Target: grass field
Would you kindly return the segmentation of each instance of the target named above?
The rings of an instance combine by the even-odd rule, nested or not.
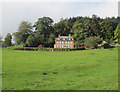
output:
[[[114,48],[113,50],[107,49],[94,49],[90,50],[74,51],[58,51],[54,52],[38,51],[20,51],[3,48],[2,53],[2,72],[3,90],[117,90],[118,88],[118,48]]]

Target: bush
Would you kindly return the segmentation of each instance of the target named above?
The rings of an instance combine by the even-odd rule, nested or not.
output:
[[[103,40],[101,38],[97,37],[88,37],[90,38],[86,38],[84,42],[85,43],[87,48],[93,49],[94,48],[98,48],[98,44],[101,44]]]
[[[42,48],[28,47],[23,47],[19,48],[15,48],[14,50],[21,50],[34,51],[68,51],[81,50],[86,50],[84,47],[80,48],[48,48],[42,47]]]
[[[22,50],[33,51],[37,51],[39,49],[35,48],[28,48],[22,47],[24,48],[16,48],[13,50]]]
[[[94,39],[94,40],[97,45],[102,43],[103,40],[101,38],[97,37]]]
[[[111,47],[109,43],[105,43],[105,44],[101,46],[104,48],[111,48],[112,46]]]

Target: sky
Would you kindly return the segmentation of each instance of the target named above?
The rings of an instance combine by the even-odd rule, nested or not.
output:
[[[8,3],[8,0],[4,0],[4,2],[0,2],[0,20],[3,20],[1,21],[0,22],[0,34],[2,34],[3,38],[5,37],[7,33],[11,33],[11,34],[17,31],[18,28],[20,23],[23,21],[28,21],[32,23],[34,23],[36,22],[38,18],[40,18],[44,16],[52,18],[54,22],[55,23],[61,20],[59,19],[62,18],[66,18],[80,16],[87,16],[91,17],[93,15],[91,14],[96,14],[98,16],[103,18],[108,17],[117,17],[118,15],[118,0],[73,0],[62,0],[58,2],[58,0],[43,0],[45,1],[41,0],[41,2],[37,0],[24,0],[24,3],[23,0],[18,0],[16,3],[15,0],[10,0]]]

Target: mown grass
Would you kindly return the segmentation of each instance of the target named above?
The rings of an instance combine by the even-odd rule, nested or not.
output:
[[[61,52],[57,51],[51,52],[53,51],[22,51],[12,50],[5,48],[2,51],[2,72],[3,90],[117,90],[118,88],[118,48],[114,48],[113,50],[107,49],[95,49],[91,50],[73,51],[65,51]]]

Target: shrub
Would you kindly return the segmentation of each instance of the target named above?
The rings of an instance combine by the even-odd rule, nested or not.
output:
[[[109,43],[105,43],[105,44],[101,46],[104,48],[111,48],[112,46],[111,47]]]
[[[86,38],[84,42],[86,45],[86,47],[91,49],[99,47],[98,46],[98,44],[101,44],[103,40],[101,38],[97,37],[88,37],[90,38]]]
[[[20,48],[16,48],[13,50],[21,50],[34,51],[68,51],[81,50],[86,50],[84,47],[80,48],[47,48],[43,47],[41,48],[27,47],[24,47]]]
[[[94,39],[94,40],[97,45],[102,43],[103,40],[101,38],[97,37]]]
[[[16,48],[13,50],[22,50],[33,51],[37,51],[39,49],[35,48],[30,47],[32,48],[28,48],[22,47],[24,48]]]

